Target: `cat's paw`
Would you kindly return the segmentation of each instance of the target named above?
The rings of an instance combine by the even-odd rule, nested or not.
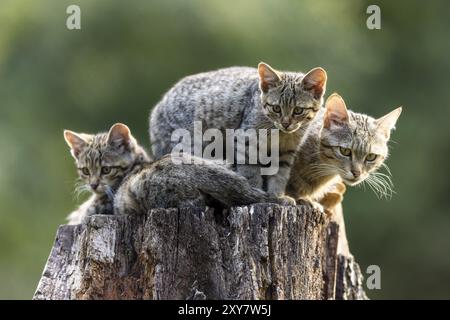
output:
[[[318,202],[314,201],[311,202],[313,209],[314,209],[321,212],[325,212],[325,210],[323,206]]]
[[[338,193],[328,193],[320,200],[320,204],[325,208],[328,210],[333,210],[336,206],[342,202],[343,198],[342,194]]]
[[[334,186],[334,188],[329,192],[335,192],[341,194],[343,196],[346,191],[346,187],[345,184],[341,182],[337,182]]]
[[[277,201],[280,205],[287,206],[295,206],[296,204],[296,202],[294,198],[284,195],[280,196],[278,196]]]
[[[323,212],[325,211],[324,207],[318,202],[310,199],[299,199],[297,202],[298,205],[303,205],[311,208],[318,211]]]

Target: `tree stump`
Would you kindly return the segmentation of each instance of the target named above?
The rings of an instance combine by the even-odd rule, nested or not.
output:
[[[142,216],[100,215],[90,217],[87,223],[73,226],[65,225],[59,227],[54,244],[33,299],[297,299],[366,299],[362,284],[363,279],[358,265],[348,251],[341,209],[336,211],[331,217],[308,206],[286,207],[273,204],[256,204],[248,207],[238,207],[218,213],[209,208],[155,209]]]

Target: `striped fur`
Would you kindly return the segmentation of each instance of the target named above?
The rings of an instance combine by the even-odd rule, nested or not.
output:
[[[389,177],[375,176],[384,174],[375,172],[381,167],[388,156],[388,145],[390,134],[401,111],[401,107],[379,119],[376,119],[364,114],[347,111],[344,101],[339,95],[333,94],[328,99],[325,107],[318,114],[308,129],[302,142],[291,173],[286,192],[290,196],[296,199],[304,199],[315,201],[320,200],[322,196],[330,190],[336,182],[342,181],[346,184],[352,186],[367,181],[371,187],[371,183],[386,184],[390,183]],[[383,183],[380,179],[386,179]]]
[[[228,129],[280,129],[280,169],[277,174],[266,179],[260,176],[260,165],[236,165],[236,171],[250,181],[253,186],[260,188],[266,187],[268,192],[282,197],[288,179],[291,166],[303,132],[322,105],[326,82],[326,72],[319,67],[307,73],[280,72],[261,62],[257,69],[245,67],[234,67],[188,76],[180,81],[166,93],[154,109],[150,118],[150,134],[153,154],[157,159],[171,152],[176,143],[171,141],[171,133],[177,129],[186,129],[193,133],[194,122],[201,121],[204,130],[212,128],[224,131]]]
[[[143,148],[138,145],[136,141],[131,135],[128,128],[122,124],[117,124],[111,127],[109,133],[101,133],[92,135],[88,134],[80,134],[66,130],[64,134],[66,141],[71,148],[71,152],[75,160],[79,176],[81,182],[78,186],[79,191],[90,191],[92,195],[90,199],[69,215],[68,219],[70,224],[75,224],[79,223],[87,216],[94,214],[113,214],[113,203],[114,195],[125,177],[134,172],[139,171],[143,164],[149,162],[149,158]]]
[[[266,202],[286,204],[285,199],[278,199],[263,191],[250,185],[248,180],[229,169],[221,163],[205,159],[197,159],[193,156],[186,154],[177,156],[182,164],[176,164],[171,155],[164,156],[159,160],[147,165],[138,173],[127,178],[119,189],[115,197],[114,206],[116,214],[143,214],[154,208],[173,208],[213,206],[226,207]]]
[[[169,155],[152,163],[141,146],[139,146],[125,125],[115,124],[108,133],[102,133],[94,135],[80,134],[70,131],[64,131],[66,140],[76,161],[82,183],[80,187],[93,193],[90,199],[84,203],[68,217],[69,224],[78,224],[83,222],[86,217],[95,214],[143,214],[153,208],[223,206],[227,207],[262,202],[271,202],[286,204],[283,199],[278,199],[259,189],[251,186],[248,180],[229,169],[221,162],[197,159],[189,155],[181,155],[178,160],[184,162],[177,165]],[[101,169],[107,167],[113,168],[107,175]],[[91,184],[98,184],[94,190]]]

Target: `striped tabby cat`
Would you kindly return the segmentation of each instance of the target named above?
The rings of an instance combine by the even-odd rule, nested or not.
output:
[[[113,203],[114,195],[126,176],[139,171],[145,163],[149,163],[149,158],[143,148],[138,145],[136,141],[131,135],[127,126],[119,123],[112,126],[108,133],[90,134],[81,134],[68,130],[64,130],[64,136],[67,143],[71,149],[71,153],[75,160],[78,171],[80,182],[77,186],[78,192],[84,191],[88,191],[92,192],[92,196],[75,211],[70,214],[68,218],[70,224],[75,224],[79,223],[87,216],[95,214],[113,214]]]
[[[81,181],[79,188],[91,191],[93,196],[68,216],[69,224],[77,224],[83,222],[86,217],[95,214],[142,214],[153,208],[186,207],[198,207],[211,206],[219,204],[227,207],[262,202],[277,202],[278,200],[259,189],[252,187],[245,178],[228,169],[224,165],[212,161],[199,159],[191,164],[175,164],[170,156],[166,156],[159,160],[151,163],[143,148],[139,146],[135,138],[131,134],[127,126],[120,124],[114,124],[108,133],[92,134],[81,134],[66,130],[64,134],[66,141],[71,149],[71,154],[75,159]],[[191,155],[181,155],[180,158],[191,158]]]
[[[389,195],[391,182],[389,176],[376,171],[383,165],[388,155],[388,144],[391,132],[394,128],[402,109],[401,107],[378,119],[362,114],[347,110],[344,100],[337,94],[332,94],[327,100],[324,108],[320,111],[309,127],[303,140],[292,169],[286,192],[290,196],[296,199],[315,201],[321,200],[324,195],[331,190],[333,194],[342,193],[346,187],[338,183],[342,181],[348,185],[353,186],[365,181],[375,191],[383,195]],[[335,196],[335,200],[330,203],[330,199],[326,199],[326,206],[331,207],[343,199]]]
[[[260,173],[261,165],[241,164],[236,165],[236,171],[248,179],[253,186],[264,189],[277,196],[283,197],[289,174],[302,134],[323,103],[323,95],[325,91],[327,76],[323,68],[316,68],[306,73],[280,72],[261,62],[257,69],[246,67],[234,67],[188,76],[177,83],[168,91],[154,109],[150,118],[150,134],[153,154],[157,159],[171,152],[176,143],[171,141],[171,133],[177,129],[188,129],[193,137],[194,122],[201,122],[204,129],[217,129],[223,132],[227,129],[276,129],[280,130],[279,141],[279,171],[271,176],[262,176]]]

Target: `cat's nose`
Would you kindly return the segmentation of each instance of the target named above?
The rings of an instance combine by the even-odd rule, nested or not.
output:
[[[97,183],[91,183],[90,186],[94,191],[97,189],[99,184]]]
[[[283,122],[281,123],[284,128],[286,129],[290,126],[290,122]]]
[[[352,169],[351,172],[353,174],[354,178],[358,178],[361,174],[361,171],[356,169]]]
[[[280,118],[281,122],[280,120],[282,126],[286,129],[290,126],[291,122],[289,117],[285,116],[284,116]]]

